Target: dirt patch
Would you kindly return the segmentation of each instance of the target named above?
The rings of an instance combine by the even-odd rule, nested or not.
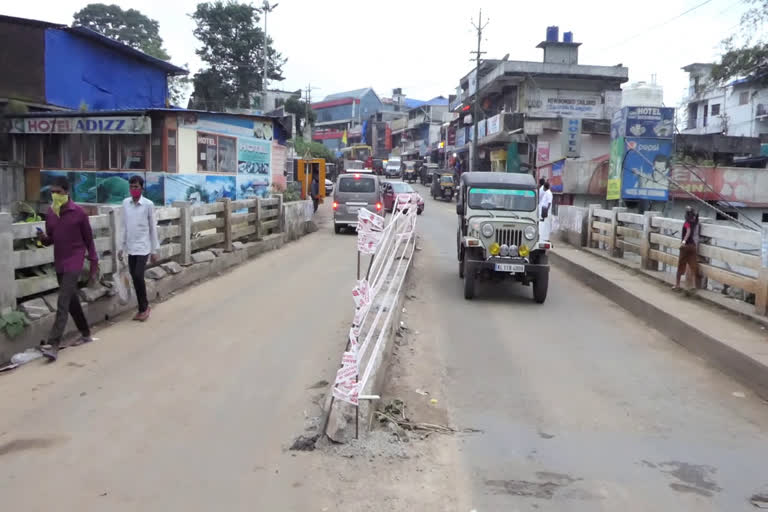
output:
[[[26,439],[18,439],[10,441],[0,445],[0,456],[6,455],[10,453],[30,450],[47,448],[57,443],[58,439],[46,438],[30,438]]]

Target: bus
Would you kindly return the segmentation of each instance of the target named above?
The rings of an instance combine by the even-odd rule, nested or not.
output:
[[[359,144],[360,145],[354,145],[341,149],[343,161],[344,161],[344,169],[347,169],[347,162],[362,161],[365,168],[373,169],[373,151],[371,146]]]

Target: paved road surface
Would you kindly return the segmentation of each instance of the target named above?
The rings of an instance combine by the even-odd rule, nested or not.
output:
[[[419,300],[409,306],[410,330],[434,331],[444,374],[442,391],[452,423],[483,429],[486,433],[463,438],[461,461],[471,494],[471,504],[478,510],[752,510],[747,498],[768,483],[768,405],[741,387],[593,291],[554,269],[551,276],[549,298],[544,306],[532,302],[530,288],[514,285],[503,288],[483,286],[474,301],[464,301],[455,254],[456,219],[455,204],[428,201],[419,226],[424,238],[420,259]]]
[[[765,403],[593,292],[554,269],[546,305],[533,304],[529,289],[481,287],[477,300],[464,301],[454,251],[456,221],[453,204],[429,200],[420,222],[422,240],[406,318],[414,339],[399,351],[393,393],[408,393],[412,416],[485,431],[481,433],[410,442],[408,458],[380,456],[392,450],[384,445],[350,459],[322,451],[297,454],[284,450],[304,430],[324,389],[308,390],[316,381],[333,377],[350,317],[354,236],[334,236],[328,224],[318,233],[259,258],[219,278],[193,288],[156,307],[150,323],[121,322],[99,331],[100,342],[64,352],[55,366],[34,363],[0,379],[0,502],[4,511],[121,510],[431,511],[598,510],[751,510],[746,499],[768,482],[768,408]],[[440,401],[436,407],[412,391],[420,385]]]

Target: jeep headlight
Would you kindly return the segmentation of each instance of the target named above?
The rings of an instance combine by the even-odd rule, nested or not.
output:
[[[509,246],[505,244],[502,244],[500,248],[500,254],[502,257],[506,257],[509,256],[510,252],[509,251]]]
[[[536,228],[533,226],[527,226],[524,230],[524,235],[527,240],[532,240],[535,238],[536,234]]]
[[[493,225],[489,223],[486,223],[481,226],[481,232],[484,237],[488,238],[492,237],[494,233],[494,229]]]
[[[489,252],[492,256],[496,256],[499,255],[500,251],[500,245],[495,242],[490,245],[489,250],[488,248]]]
[[[528,246],[524,244],[522,244],[519,248],[518,252],[520,257],[526,258],[530,254],[530,250]]]

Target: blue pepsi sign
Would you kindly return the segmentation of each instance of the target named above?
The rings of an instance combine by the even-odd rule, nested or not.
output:
[[[669,183],[668,179],[671,168],[671,159],[673,152],[673,141],[671,140],[627,137],[626,143],[621,184],[621,198],[626,199],[643,199],[659,201],[668,201],[669,189]]]

